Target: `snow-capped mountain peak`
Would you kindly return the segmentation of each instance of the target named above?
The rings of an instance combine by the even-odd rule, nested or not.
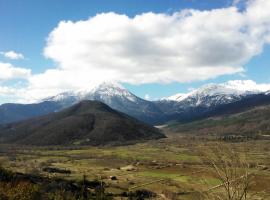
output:
[[[125,88],[120,84],[116,82],[111,81],[109,82],[103,82],[94,86],[91,90],[93,92],[101,90],[115,90],[113,91],[125,90]]]
[[[67,97],[72,97],[77,98],[77,93],[76,93],[72,91],[67,91],[69,92],[63,92],[58,94],[54,96],[48,97],[44,99],[41,100],[41,102],[46,101],[55,101],[57,102],[65,100]]]
[[[243,92],[234,88],[230,88],[223,84],[209,84],[202,86],[202,87],[192,91],[193,92],[190,92],[188,96],[201,95],[207,96],[222,95],[230,95],[234,94],[235,95],[239,95]]]
[[[208,84],[201,87],[190,92],[185,94],[181,93],[162,99],[161,100],[175,101],[181,104],[181,106],[187,106],[191,107],[198,106],[204,106],[209,107],[214,105],[224,104],[236,101],[240,99],[245,96],[249,95],[262,93],[270,90],[270,85],[266,84],[257,84],[251,80],[235,80],[233,81],[229,81],[225,83],[217,84]]]
[[[108,100],[108,98],[116,97],[121,98],[125,98],[131,101],[136,101],[136,99],[137,97],[131,93],[120,84],[115,82],[104,82],[94,87],[89,91],[85,92],[86,91],[79,91],[80,95],[80,96],[84,96],[85,99],[87,99],[92,96],[94,96],[101,100]]]
[[[138,119],[145,120],[145,122],[153,123],[156,119],[155,120],[155,116],[160,116],[163,114],[158,107],[153,103],[142,99],[136,96],[130,92],[118,83],[106,82],[102,83],[94,86],[95,87],[84,88],[80,90],[71,92],[62,93],[53,97],[47,99],[50,99],[50,101],[54,101],[63,108],[68,107],[83,100],[94,100],[102,102],[108,105],[112,108],[116,110],[120,111],[134,117]]]
[[[188,93],[177,93],[177,94],[164,98],[160,99],[162,100],[173,101],[181,101],[185,98],[187,97]]]
[[[109,104],[116,98],[124,99],[130,101],[135,102],[138,97],[137,97],[131,93],[121,85],[119,83],[113,82],[102,82],[102,83],[86,88],[74,91],[64,92],[54,96],[44,99],[42,100],[59,102],[65,106],[76,103],[82,100],[97,100],[102,101],[105,103]]]

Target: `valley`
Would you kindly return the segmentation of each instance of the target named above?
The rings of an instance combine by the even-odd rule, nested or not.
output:
[[[209,137],[203,137],[197,138],[171,134],[167,133],[168,138],[155,141],[151,141],[132,145],[120,146],[106,146],[100,147],[78,146],[61,146],[39,147],[11,145],[1,145],[0,154],[0,161],[2,166],[6,169],[27,174],[32,174],[49,178],[61,178],[65,180],[69,180],[82,181],[84,176],[88,181],[95,181],[104,182],[105,186],[105,192],[115,199],[126,199],[125,194],[137,193],[141,191],[145,193],[143,199],[184,199],[188,200],[197,199],[205,199],[201,196],[211,188],[222,183],[212,169],[209,164],[205,163],[202,153],[218,145],[234,149],[249,165],[248,171],[252,174],[252,180],[249,193],[254,195],[253,199],[270,199],[270,193],[269,187],[264,187],[270,182],[270,157],[269,140],[254,140],[242,142],[230,142],[218,141]],[[218,188],[208,193],[215,194],[223,191],[223,188]],[[148,196],[151,193],[152,197]]]
[[[270,200],[270,22],[270,0],[132,0],[88,0],[72,1],[0,0],[0,173],[0,200]]]

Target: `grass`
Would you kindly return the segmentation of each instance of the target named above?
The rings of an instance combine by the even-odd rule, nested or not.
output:
[[[185,183],[189,182],[192,178],[193,177],[174,173],[172,173],[164,172],[156,171],[144,171],[141,173],[138,174],[144,177],[150,177],[162,179],[168,179],[179,182],[185,182]]]

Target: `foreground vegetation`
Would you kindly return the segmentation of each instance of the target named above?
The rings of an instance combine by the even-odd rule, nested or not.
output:
[[[170,136],[169,138],[150,142],[126,146],[116,147],[109,146],[105,147],[72,146],[68,147],[37,147],[1,145],[0,154],[0,160],[5,172],[12,175],[15,179],[9,177],[8,181],[1,181],[0,188],[2,198],[13,199],[40,199],[41,194],[46,195],[45,199],[86,199],[210,199],[226,199],[226,192],[235,193],[233,189],[241,185],[241,191],[245,192],[246,199],[270,199],[270,151],[269,140],[255,140],[240,142],[226,142],[214,141],[210,138],[198,138],[175,136]],[[22,194],[29,196],[12,198],[10,197]],[[230,179],[226,180],[227,171],[231,174]],[[218,173],[223,173],[222,169],[226,169],[224,174],[221,178]],[[228,161],[223,164],[222,160]],[[76,186],[72,189],[71,185]]]

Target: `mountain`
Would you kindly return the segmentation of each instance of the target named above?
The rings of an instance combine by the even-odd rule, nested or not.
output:
[[[55,112],[73,105],[83,100],[93,100],[100,101],[108,105],[114,109],[124,113],[149,124],[163,124],[169,121],[176,120],[180,122],[185,122],[195,120],[203,117],[213,110],[214,113],[217,107],[239,101],[248,97],[252,97],[260,94],[265,95],[269,95],[267,91],[270,89],[268,85],[257,85],[254,81],[231,81],[220,84],[209,84],[201,87],[186,94],[180,93],[167,98],[164,98],[158,101],[148,101],[138,97],[130,92],[119,84],[111,82],[103,83],[91,88],[81,89],[81,90],[65,92],[42,100],[38,103],[34,104],[5,104],[0,107],[0,124],[8,123],[46,114],[50,112]]]
[[[216,110],[209,113],[201,119],[188,122],[187,123],[177,122],[170,123],[166,129],[170,132],[186,134],[191,135],[211,135],[227,137],[237,136],[246,137],[265,137],[270,139],[270,97],[268,96],[259,95],[251,98],[244,99],[239,102],[235,102],[225,106],[220,107]]]
[[[167,116],[167,120],[168,119],[166,123],[173,121],[173,123],[177,123],[182,124],[212,117],[217,117],[221,116],[226,115],[236,114],[253,108],[259,106],[269,105],[270,103],[270,95],[269,91],[264,93],[254,94],[243,96],[239,100],[210,107],[202,107],[200,106],[196,107],[192,107],[184,109],[173,115],[169,116]],[[166,105],[167,107],[168,105],[168,109],[173,108],[173,107],[174,106],[167,104],[171,102],[167,102]]]
[[[108,105],[114,109],[127,114],[140,120],[150,124],[154,124],[159,122],[163,117],[163,112],[153,103],[149,101],[140,98],[136,96],[123,87],[119,84],[111,82],[105,82],[100,84],[93,88],[78,91],[62,93],[58,95],[45,99],[47,101],[52,101],[64,107],[67,107],[82,100],[94,100],[102,102]]]
[[[253,81],[231,81],[221,84],[209,84],[201,87],[186,94],[177,94],[167,98],[164,98],[159,101],[155,102],[158,107],[167,115],[167,119],[180,121],[184,122],[193,120],[200,117],[204,116],[211,111],[222,105],[226,105],[234,102],[240,101],[246,98],[251,97],[262,94],[262,95],[266,95],[268,87],[259,88]]]
[[[100,102],[94,101],[83,101],[61,111],[15,123],[4,125],[0,128],[0,138],[2,143],[14,143],[30,145],[58,145],[81,144],[99,145],[112,144],[124,144],[129,142],[153,139],[157,139],[165,137],[158,129],[137,120],[115,110]]]
[[[218,106],[203,114],[205,115],[201,115],[201,118],[215,117],[227,115],[235,114],[247,111],[247,110],[252,109],[256,107],[261,106],[270,105],[270,96],[268,92],[264,93],[260,93],[260,94],[249,95],[247,96],[242,98],[241,100],[233,102],[227,104],[223,104]]]
[[[212,84],[206,85],[191,92],[186,94],[180,93],[170,97],[155,102],[151,102],[140,98],[131,93],[119,84],[110,82],[111,83],[103,83],[91,89],[63,93],[46,99],[48,101],[52,101],[56,102],[64,107],[66,107],[82,100],[95,100],[100,101],[119,111],[125,113],[149,124],[161,124],[171,120],[191,120],[200,116],[206,112],[208,112],[218,106],[241,100],[243,98],[250,95],[262,93],[262,90],[253,86],[253,82],[247,81],[231,81],[221,84]]]
[[[188,93],[184,94],[182,93],[171,96],[172,97],[163,98],[162,101],[169,101],[178,102],[180,106],[197,107],[199,106],[204,107],[210,107],[214,106],[228,103],[233,102],[239,100],[243,97],[254,94],[259,94],[268,91],[270,87],[258,87],[258,85],[252,81],[248,80],[244,81],[239,80],[235,81],[229,81],[225,83],[219,84],[211,84],[205,85]]]

